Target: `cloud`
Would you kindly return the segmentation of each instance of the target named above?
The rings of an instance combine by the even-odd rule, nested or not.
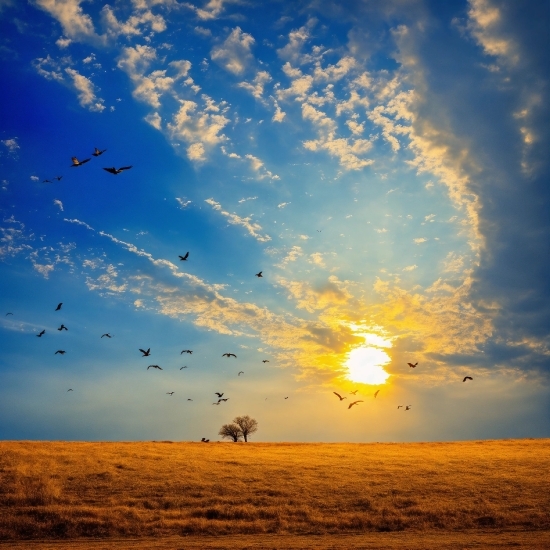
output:
[[[163,32],[167,27],[165,19],[159,14],[153,14],[144,3],[135,11],[125,22],[120,22],[117,18],[112,7],[106,4],[101,11],[102,21],[110,38],[116,38],[121,35],[128,37],[141,35],[144,31],[139,27],[146,26],[150,32],[155,33]]]
[[[94,229],[86,223],[77,219],[67,219],[65,217],[63,221],[75,224],[80,225],[90,230],[94,231]]]
[[[243,33],[240,27],[236,27],[230,34],[221,46],[214,47],[211,52],[211,59],[228,71],[236,75],[242,74],[253,61],[253,56],[251,52],[251,47],[255,41],[251,34]]]
[[[91,111],[101,112],[106,108],[103,104],[104,99],[98,98],[95,94],[95,87],[91,80],[80,74],[75,70],[71,68],[65,68],[65,72],[71,77],[73,85],[77,92],[80,104],[82,107],[86,107]]]
[[[176,197],[176,200],[179,204],[181,209],[184,209],[188,207],[192,202],[191,200],[185,200],[184,198],[180,198]]]
[[[413,241],[416,244],[421,244],[425,242],[427,242],[428,239],[423,237],[419,238],[414,238]]]
[[[254,156],[250,154],[246,154],[245,158],[249,160],[252,170],[258,174],[258,179],[262,180],[267,178],[273,180],[277,180],[281,178],[279,176],[266,169],[263,162],[259,158]]]
[[[283,269],[291,262],[296,262],[299,257],[303,256],[304,253],[301,247],[294,245],[287,254],[276,266]]]
[[[314,18],[310,18],[304,26],[293,30],[289,33],[288,42],[283,48],[277,50],[277,53],[280,58],[291,62],[295,65],[311,61],[311,57],[302,55],[302,48],[311,39],[311,31],[318,21]]]
[[[309,262],[323,268],[327,268],[323,258],[323,254],[318,252],[314,253],[313,252],[310,256]]]
[[[13,137],[15,138],[11,138],[4,140],[0,140],[1,143],[7,148],[9,153],[12,154],[16,152],[20,147],[17,141],[18,137]]]
[[[263,235],[259,233],[263,228],[257,223],[251,223],[251,217],[242,218],[235,214],[232,214],[222,209],[222,206],[211,198],[204,201],[212,206],[214,210],[218,211],[222,216],[226,217],[230,224],[239,225],[245,228],[251,236],[255,238],[259,242],[268,242],[272,238],[268,235]]]
[[[60,211],[64,211],[64,208],[62,203],[61,200],[57,199],[55,199],[54,201],[53,199],[53,204],[59,207]]]
[[[289,202],[284,202],[277,205],[277,207],[281,209],[282,208],[284,208],[290,204],[292,203]]]
[[[266,71],[258,71],[252,83],[244,82],[239,83],[238,86],[246,90],[252,94],[255,98],[261,100],[264,92],[265,83],[266,84],[272,80],[270,74]]]
[[[72,42],[73,41],[69,38],[61,37],[56,41],[56,45],[61,49],[64,49],[68,47]]]
[[[402,271],[407,272],[413,271],[413,270],[417,269],[418,266],[415,264],[416,265],[411,265],[406,267],[402,269]]]
[[[235,0],[209,0],[204,6],[203,8],[198,8],[192,4],[186,3],[181,4],[193,10],[199,19],[204,20],[212,20],[218,18],[224,10],[225,6],[223,5],[235,2]]]

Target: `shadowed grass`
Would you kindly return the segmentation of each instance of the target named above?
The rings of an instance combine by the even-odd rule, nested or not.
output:
[[[0,442],[0,539],[104,537],[144,537],[180,535],[345,533],[485,529],[515,529],[542,530],[550,528],[550,440],[512,440],[447,443],[402,444],[287,444],[175,443],[167,442],[125,443]]]

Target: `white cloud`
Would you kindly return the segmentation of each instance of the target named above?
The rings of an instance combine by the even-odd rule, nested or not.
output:
[[[426,242],[427,242],[428,239],[423,237],[421,238],[417,238],[413,239],[413,242],[416,244],[420,244]]]
[[[145,118],[144,116],[145,121],[155,128],[160,131],[162,128],[162,120],[160,115],[156,112],[148,114]]]
[[[258,175],[258,179],[262,180],[267,178],[272,180],[276,180],[280,179],[279,176],[274,174],[270,171],[266,169],[263,162],[259,158],[254,156],[250,154],[246,154],[245,158],[249,160],[251,165],[252,170],[254,170]]]
[[[81,221],[77,219],[66,219],[65,217],[64,221],[66,222],[75,224],[80,225],[90,230],[94,231],[94,229],[86,223]]]
[[[278,208],[283,208],[292,203],[288,202],[284,202],[279,204],[278,203]]]
[[[340,59],[337,64],[327,66],[324,70],[321,66],[317,61],[313,76],[316,80],[337,81],[341,79],[357,66],[357,63],[353,57],[346,56]]]
[[[316,252],[317,253],[310,254],[310,259],[308,260],[309,262],[321,267],[324,268],[326,267],[325,261],[324,261],[322,253]]]
[[[234,74],[238,75],[242,74],[251,63],[253,59],[252,54],[250,50],[255,41],[251,34],[243,33],[240,27],[236,27],[231,33],[221,46],[214,47],[211,52],[211,59],[228,71]]]
[[[311,36],[311,32],[317,21],[315,18],[310,18],[306,24],[298,29],[292,30],[289,34],[288,43],[283,48],[276,50],[280,58],[293,62],[295,65],[308,62],[312,59],[308,56],[304,56],[301,50],[305,43],[308,42]]]
[[[276,100],[274,100],[275,112],[273,115],[272,120],[274,122],[282,122],[286,115],[286,113],[282,111],[282,110]]]
[[[15,138],[10,138],[5,140],[1,140],[0,142],[8,149],[9,153],[15,153],[20,147],[18,143],[17,142],[18,137],[13,137]]]
[[[276,267],[285,268],[289,262],[294,262],[300,257],[304,255],[302,248],[299,246],[292,246],[292,247],[286,256],[282,259],[280,263],[276,265]]]
[[[209,0],[203,8],[198,8],[192,4],[186,3],[181,4],[188,8],[193,10],[199,19],[204,20],[209,20],[216,19],[223,12],[224,8],[224,4],[230,3],[236,0]]]
[[[402,269],[402,271],[407,272],[413,271],[413,270],[417,269],[418,266],[415,264],[416,265],[411,265],[406,267]]]
[[[30,176],[30,179],[33,181],[39,181],[39,178],[36,176]]]
[[[150,32],[158,33],[166,30],[166,22],[162,16],[158,14],[153,14],[145,4],[141,8],[134,11],[130,17],[124,22],[120,22],[117,18],[111,6],[106,5],[102,8],[101,13],[103,23],[107,30],[108,35],[112,38],[116,38],[120,35],[129,36],[136,36],[141,35],[144,31],[139,27],[146,26]]]
[[[99,98],[95,95],[95,87],[91,80],[80,74],[74,69],[68,67],[64,70],[72,79],[72,83],[78,94],[79,102],[82,107],[86,107],[91,111],[100,112],[104,110],[103,99]]]
[[[68,38],[62,37],[60,37],[56,42],[56,44],[60,49],[64,49],[68,47],[72,42],[72,40]]]
[[[241,203],[252,200],[255,200],[259,197],[255,196],[253,197],[249,197],[240,199],[238,202],[239,203]]]
[[[55,80],[59,82],[63,82],[64,78],[60,64],[55,60],[48,54],[46,58],[38,58],[32,61],[32,65],[40,75],[49,80]]]
[[[61,201],[62,200],[56,199],[53,202],[53,204],[59,207],[60,211],[64,211],[63,205]]]
[[[176,197],[176,200],[179,204],[181,208],[182,209],[183,209],[189,206],[192,202],[191,200],[185,200],[184,198],[180,198]]]
[[[258,232],[262,231],[262,227],[257,223],[251,222],[251,217],[242,218],[235,214],[224,211],[220,203],[218,203],[211,198],[204,201],[211,205],[214,209],[227,218],[229,223],[242,226],[247,230],[250,235],[260,242],[267,242],[271,240],[270,235],[262,235]]]
[[[265,83],[266,84],[272,80],[272,79],[267,71],[258,71],[252,83],[244,82],[239,83],[238,86],[246,90],[252,94],[255,98],[261,100],[263,95]]]

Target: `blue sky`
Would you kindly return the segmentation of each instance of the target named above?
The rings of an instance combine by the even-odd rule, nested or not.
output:
[[[7,439],[215,439],[220,425],[246,413],[259,420],[258,441],[401,441],[550,436],[549,266],[548,3],[491,1],[283,2],[137,0],[108,4],[75,0],[0,1],[0,211],[0,437]],[[224,392],[229,401],[213,407],[215,392]],[[102,168],[131,166],[116,176]],[[72,156],[89,163],[71,168]],[[151,348],[151,357],[142,357],[138,348]],[[95,147],[107,150],[99,157],[90,156]]]

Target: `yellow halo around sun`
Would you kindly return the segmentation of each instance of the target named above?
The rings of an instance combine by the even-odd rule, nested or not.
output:
[[[370,346],[366,346],[357,348],[351,351],[345,364],[348,369],[347,378],[353,382],[375,385],[384,384],[390,375],[384,370],[383,366],[389,363],[391,360],[387,353],[381,348]]]

